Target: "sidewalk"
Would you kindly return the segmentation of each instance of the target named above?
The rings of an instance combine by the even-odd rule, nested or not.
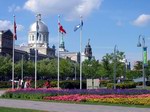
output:
[[[23,100],[18,100],[4,99],[0,99],[0,108],[1,106],[4,107],[23,108],[30,109],[43,110],[47,111],[62,112],[150,112],[150,108],[140,108],[128,107],[112,106],[95,105],[91,105],[77,104],[58,103],[50,102],[31,101]]]
[[[6,92],[8,90],[0,90],[0,96]]]

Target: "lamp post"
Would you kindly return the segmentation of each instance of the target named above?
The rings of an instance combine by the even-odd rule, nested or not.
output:
[[[116,89],[116,64],[117,58],[116,54],[118,50],[117,49],[117,45],[115,45],[114,50],[114,57],[113,55],[114,61],[114,89]]]
[[[139,35],[137,47],[142,47],[142,62],[143,60],[142,64],[143,62],[142,66],[143,70],[142,69],[143,73],[143,88],[145,88],[145,84],[146,86],[145,81],[145,67],[147,64],[147,47],[145,45],[145,39],[143,35]],[[142,37],[142,43],[141,43],[140,39],[141,40]]]

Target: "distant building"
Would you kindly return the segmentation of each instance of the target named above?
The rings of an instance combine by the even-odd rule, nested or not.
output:
[[[14,54],[15,61],[18,61],[22,59],[22,55],[23,56],[25,60],[30,60],[34,61],[35,59],[35,46],[37,49],[37,60],[41,60],[47,58],[51,59],[52,58],[57,58],[57,52],[55,53],[56,48],[55,48],[54,44],[51,49],[49,46],[49,32],[48,28],[44,22],[43,22],[41,18],[41,14],[39,14],[38,17],[38,36],[36,36],[37,22],[35,22],[30,26],[28,36],[28,44],[26,45],[15,45],[15,56]],[[4,31],[0,31],[0,55],[4,56],[8,56],[8,55],[12,57],[13,39],[13,34],[10,30],[6,30]],[[67,59],[67,58],[71,59],[71,60],[79,63],[80,61],[80,52],[69,52],[69,51],[65,49],[65,43],[63,37],[61,37],[61,41],[59,47],[60,58],[62,58]],[[84,61],[86,59],[90,60],[95,57],[92,56],[92,49],[90,44],[90,40],[88,40],[88,44],[86,45],[84,53],[82,53],[82,61]]]
[[[76,62],[80,62],[80,53],[78,52],[69,52],[69,51],[65,49],[65,43],[63,37],[61,37],[61,39],[59,49],[60,57],[66,59],[68,58],[69,59]]]
[[[55,47],[54,45],[51,49],[49,46],[49,35],[48,28],[45,24],[41,19],[41,15],[39,13],[38,20],[39,34],[37,38],[36,37],[36,22],[31,25],[30,28],[28,36],[28,46],[22,45],[23,46],[15,45],[15,61],[21,60],[22,56],[27,60],[34,60],[35,52],[35,45],[37,45],[37,59],[40,60],[46,58],[54,58],[55,56]],[[0,31],[0,54],[4,56],[8,55],[12,56],[13,40],[13,33],[9,30],[5,30],[7,31]]]
[[[86,60],[91,60],[96,58],[92,55],[92,48],[90,44],[90,39],[88,39],[88,42],[86,46],[85,45],[85,49],[83,53],[82,51],[82,62]]]

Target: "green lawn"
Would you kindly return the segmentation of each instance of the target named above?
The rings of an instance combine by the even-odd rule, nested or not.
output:
[[[48,112],[46,111],[41,111],[28,109],[24,109],[12,108],[4,107],[0,107],[0,112]]]

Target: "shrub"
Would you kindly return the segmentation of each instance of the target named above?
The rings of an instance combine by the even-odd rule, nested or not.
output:
[[[9,81],[0,81],[0,88],[10,88],[12,83]]]
[[[150,86],[150,81],[146,81],[146,86]]]
[[[37,88],[43,88],[44,87],[44,83],[48,80],[37,80]],[[57,87],[57,81],[50,81],[51,87]],[[32,81],[31,83],[31,87],[34,88],[34,87],[35,83],[34,85],[35,81]]]
[[[65,81],[61,81],[60,83],[60,87],[63,89],[79,89],[80,87],[80,81],[71,80],[67,80]],[[85,89],[86,87],[86,81],[82,81],[82,89]]]
[[[51,87],[57,87],[57,81],[51,81]]]
[[[108,83],[109,83],[113,82],[109,80],[100,80],[100,86],[102,87],[106,87]]]
[[[142,86],[143,84],[143,82],[136,82],[137,87],[138,86]]]
[[[123,89],[136,88],[136,83],[132,82],[128,82],[130,83],[122,83],[116,84],[116,89]],[[112,89],[114,88],[114,84],[112,83],[108,83],[107,86],[107,88]]]

